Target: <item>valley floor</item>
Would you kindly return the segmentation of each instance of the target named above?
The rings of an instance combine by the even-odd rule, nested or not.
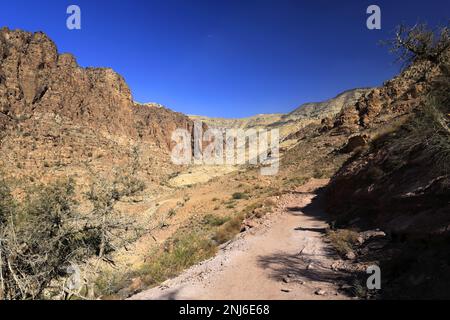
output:
[[[164,299],[170,300],[179,299],[223,299],[227,300],[256,299],[266,300],[273,299],[350,299],[338,290],[346,281],[345,274],[333,270],[331,266],[338,259],[332,247],[325,239],[324,235],[327,225],[320,201],[320,189],[329,181],[322,179],[315,179],[296,189],[291,193],[281,196],[278,202],[278,209],[271,213],[257,226],[241,234],[233,241],[225,244],[214,258],[192,267],[178,277],[165,282],[160,286],[140,293],[130,298],[137,300]]]

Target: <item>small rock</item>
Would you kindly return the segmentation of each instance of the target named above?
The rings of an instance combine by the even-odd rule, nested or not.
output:
[[[361,232],[359,236],[362,238],[363,242],[363,243],[368,240],[372,238],[382,238],[386,237],[386,233],[380,230],[368,230],[370,231]],[[358,240],[359,242],[359,239]]]
[[[342,267],[343,261],[340,260],[335,262],[331,265],[331,269],[335,271],[337,271]]]
[[[243,233],[248,231],[251,229],[246,225],[242,225],[241,228],[240,232]]]
[[[369,243],[367,246],[368,249],[373,250],[379,250],[384,248],[387,244],[387,242],[383,241],[374,241],[376,242]]]
[[[362,243],[363,245],[365,241],[363,237],[362,236],[358,236],[357,240],[358,244],[362,245]]]
[[[307,270],[311,270],[315,268],[314,267],[313,263],[309,263],[311,264],[308,264],[306,268]]]
[[[366,135],[365,135],[358,134],[354,135],[349,138],[347,144],[340,150],[344,153],[348,153],[352,152],[357,149],[357,148],[362,147],[368,144],[368,136]]]
[[[356,254],[352,251],[351,251],[347,253],[345,257],[347,258],[345,259],[352,260],[356,259]]]
[[[323,296],[327,294],[327,293],[326,291],[322,289],[319,289],[315,291],[315,294],[318,295]]]
[[[281,291],[287,293],[288,293],[292,291],[289,289],[284,288],[282,289],[281,290]]]
[[[284,283],[289,283],[290,281],[289,277],[283,277],[282,279]]]

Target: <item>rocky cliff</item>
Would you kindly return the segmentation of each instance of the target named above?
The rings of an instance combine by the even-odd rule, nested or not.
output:
[[[337,227],[363,231],[379,228],[387,233],[387,237],[380,242],[372,243],[373,247],[355,249],[357,262],[362,263],[375,263],[380,265],[383,273],[383,290],[380,294],[385,298],[413,298],[417,299],[450,297],[448,288],[450,268],[449,244],[450,234],[450,90],[450,51],[440,64],[427,61],[416,61],[397,77],[359,99],[355,105],[346,107],[338,116],[329,134],[353,134],[340,152],[352,153],[347,161],[333,177],[327,190],[327,205]]]
[[[284,120],[296,120],[305,118],[309,118],[322,119],[326,117],[332,118],[337,114],[342,111],[343,108],[352,106],[363,96],[371,90],[367,88],[362,88],[360,89],[354,89],[343,92],[331,99],[322,102],[308,103],[302,105],[298,108],[283,117]]]
[[[56,171],[61,173],[79,171],[82,164],[87,162],[97,168],[106,170],[129,159],[130,150],[136,146],[140,149],[143,167],[151,175],[159,175],[170,172],[170,164],[167,160],[171,145],[171,131],[177,128],[193,129],[193,122],[184,115],[150,105],[139,105],[134,102],[130,91],[124,79],[112,70],[104,68],[83,68],[78,65],[75,58],[69,54],[59,54],[55,44],[42,32],[33,33],[4,28],[0,29],[0,131],[2,168],[14,177],[31,176],[51,176]],[[155,163],[161,164],[161,169],[155,172]]]
[[[421,61],[411,66],[405,70],[399,75],[385,83],[381,87],[372,89],[355,101],[355,103],[346,104],[342,109],[335,120],[334,127],[339,128],[341,132],[353,133],[363,129],[374,127],[387,122],[396,117],[409,113],[415,108],[419,106],[421,101],[428,93],[432,85],[433,79],[439,75],[439,66],[435,65],[428,61]]]
[[[330,202],[330,211],[338,213],[355,214],[355,209],[373,223],[394,230],[434,232],[446,223],[450,223],[450,215],[438,213],[450,212],[446,196],[450,196],[448,187],[449,179],[447,170],[449,137],[448,124],[448,91],[449,67],[444,64],[433,64],[427,60],[413,64],[398,76],[360,98],[354,105],[347,106],[337,117],[331,132],[353,134],[342,151],[355,153],[333,179],[329,188]],[[427,212],[434,215],[433,219],[427,218]]]

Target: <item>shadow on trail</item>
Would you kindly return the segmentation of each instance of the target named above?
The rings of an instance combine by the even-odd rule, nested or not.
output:
[[[294,229],[297,231],[307,231],[320,233],[324,234],[325,232],[326,234],[327,228],[309,228],[299,227]]]
[[[332,260],[338,257],[335,251],[331,246],[326,246],[319,254],[315,253],[303,252],[303,248],[299,248],[299,253],[295,254],[288,254],[282,252],[260,257],[258,263],[260,267],[270,271],[269,277],[280,282],[287,276],[307,282],[311,281],[327,283],[343,284],[348,282],[351,277],[349,273],[334,270],[329,266],[324,265],[321,259],[324,255]],[[318,220],[327,221],[327,216],[323,209],[323,187],[315,192],[315,195],[309,204],[303,207],[293,207],[287,208],[288,212],[294,215],[304,215]],[[322,234],[326,232],[328,228],[318,228],[304,227],[300,226],[294,230],[301,231],[306,231],[317,232]]]
[[[176,290],[167,290],[167,293],[164,294],[158,297],[158,300],[179,300],[177,296],[178,296],[180,290],[178,289],[174,289]]]

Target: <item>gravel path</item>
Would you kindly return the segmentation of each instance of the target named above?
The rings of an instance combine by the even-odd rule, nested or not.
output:
[[[324,241],[323,234],[327,225],[315,190],[327,184],[327,180],[313,180],[292,193],[280,197],[276,212],[269,214],[261,224],[247,232],[241,234],[232,242],[221,249],[217,256],[191,268],[178,277],[167,281],[161,286],[140,293],[130,298],[135,300],[162,299],[212,299],[237,300],[244,299],[349,299],[337,290],[344,281],[344,275],[331,269],[331,264],[337,259],[330,245]]]

